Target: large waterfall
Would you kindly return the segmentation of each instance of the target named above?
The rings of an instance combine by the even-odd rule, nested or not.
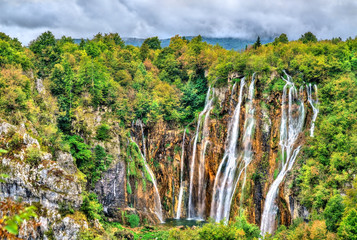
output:
[[[157,186],[156,177],[155,179],[154,174],[147,162],[146,159],[146,147],[144,138],[145,138],[143,130],[142,122],[138,120],[137,125],[139,125],[141,129],[141,130],[143,145],[144,154],[142,151],[141,151],[138,145],[133,139],[134,138],[130,137],[132,142],[135,143],[140,151],[141,156],[143,160],[145,168],[149,174],[154,187],[155,192],[154,190],[155,195],[154,196],[155,206],[155,210],[154,212],[162,224],[163,223],[164,223],[162,210],[160,197],[159,192]]]
[[[230,208],[231,207],[226,204],[230,202],[231,197],[233,194],[234,183],[236,178],[237,160],[237,143],[239,135],[239,121],[244,85],[245,87],[245,78],[241,78],[240,85],[239,98],[233,116],[229,124],[228,129],[228,140],[224,155],[217,172],[214,185],[210,216],[216,221],[219,221],[225,218],[228,219]]]
[[[286,82],[283,90],[281,114],[280,139],[280,143],[282,159],[282,167],[277,177],[274,181],[269,190],[266,197],[261,222],[261,234],[269,233],[273,233],[275,226],[275,219],[278,209],[275,202],[278,191],[278,187],[284,178],[286,173],[290,171],[301,148],[301,145],[296,147],[296,141],[303,128],[305,116],[304,104],[302,90],[299,95],[290,76],[286,72],[287,79],[283,78]],[[287,98],[287,92],[288,94],[288,101]]]
[[[184,131],[182,143],[182,148],[181,146],[182,152],[181,151],[180,174],[180,188],[179,192],[178,205],[176,215],[176,219],[180,219],[181,211],[182,202],[183,198],[183,192],[184,188],[183,184],[183,180],[184,162],[184,153],[185,141],[186,133],[186,129],[185,127]]]
[[[205,163],[205,152],[207,147],[209,134],[209,127],[208,129],[210,111],[212,110],[213,106],[214,92],[214,88],[209,87],[207,92],[205,106],[202,112],[198,116],[196,132],[194,140],[192,155],[190,167],[190,185],[189,189],[188,212],[188,219],[204,219],[205,199],[205,195],[206,195],[204,183],[205,179],[204,177]],[[200,142],[201,142],[199,158],[198,175],[198,185],[197,198],[196,207],[193,199],[193,191],[195,168],[195,164],[197,148],[197,144],[199,141],[199,134],[201,137]],[[203,116],[204,116],[202,129],[202,133],[200,134],[200,130]]]

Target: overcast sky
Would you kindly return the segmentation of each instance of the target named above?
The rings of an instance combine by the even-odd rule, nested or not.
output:
[[[12,37],[16,37],[25,44],[45,31],[51,30],[58,39],[63,35],[70,36],[74,38],[91,38],[95,33],[118,32],[121,37],[139,37],[144,38],[157,35],[161,38],[168,38],[177,34],[185,36],[191,36],[200,34],[204,36],[225,37],[255,38],[259,35],[264,38],[278,35],[283,32],[287,34],[290,39],[297,39],[302,34],[308,31],[312,31],[320,39],[330,38],[339,36],[344,38],[357,36],[357,0],[351,0],[200,0],[0,0],[0,32],[4,32]]]

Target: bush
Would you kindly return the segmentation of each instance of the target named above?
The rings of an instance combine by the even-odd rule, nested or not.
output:
[[[351,209],[342,220],[338,229],[338,234],[341,238],[342,239],[346,239],[356,240],[357,238],[357,212],[355,209]]]
[[[134,214],[130,214],[127,218],[127,220],[129,223],[130,227],[134,228],[139,226],[140,222],[140,219],[138,215]]]
[[[29,149],[28,147],[26,154],[27,152],[26,162],[30,164],[31,166],[35,166],[38,165],[41,160],[41,154],[40,150],[36,147],[30,147]]]
[[[109,140],[111,138],[110,133],[110,127],[106,124],[102,124],[102,125],[98,127],[97,132],[96,138],[99,140],[104,141]]]
[[[81,207],[81,211],[86,215],[89,220],[94,220],[96,219],[101,220],[102,218],[101,214],[102,214],[103,209],[102,204],[99,203],[97,197],[98,196],[94,193],[89,193],[89,194],[84,196],[83,198],[83,202]]]
[[[8,134],[10,138],[10,139],[7,144],[10,150],[17,150],[22,146],[23,142],[23,137],[18,133],[11,130],[10,130]]]
[[[338,194],[334,196],[329,200],[323,213],[326,223],[327,228],[329,231],[336,232],[338,227],[339,223],[341,220],[344,210],[344,206],[342,202],[342,198],[340,194]]]

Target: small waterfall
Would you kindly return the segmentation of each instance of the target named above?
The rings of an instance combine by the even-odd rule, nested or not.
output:
[[[237,83],[236,81],[233,86],[231,92],[230,101],[231,103],[235,92],[235,91]],[[230,103],[229,112],[230,115],[231,113],[232,107]]]
[[[315,96],[316,99],[314,100],[312,97],[312,87],[311,83],[308,85],[306,85],[307,94],[308,98],[308,102],[309,102],[313,110],[312,123],[311,122],[310,135],[312,137],[314,137],[315,119],[316,120],[319,111],[318,106],[317,88],[316,84],[314,84]]]
[[[180,175],[180,186],[178,202],[177,210],[176,215],[176,219],[180,219],[181,211],[182,201],[184,188],[183,183],[183,179],[184,161],[184,153],[185,141],[186,133],[186,129],[185,127],[184,131],[182,143],[182,147],[180,167],[181,168]]]
[[[199,219],[203,219],[203,215],[205,206],[204,202],[205,200],[204,175],[205,151],[209,142],[208,139],[209,135],[209,131],[208,127],[210,111],[212,110],[213,106],[213,102],[214,88],[212,88],[212,95],[211,92],[211,88],[210,86],[207,92],[205,106],[202,112],[198,116],[196,132],[194,140],[192,158],[191,157],[190,174],[189,201],[188,202],[188,219],[192,219],[195,218]],[[200,157],[199,161],[198,174],[198,192],[197,203],[196,210],[193,201],[193,183],[195,168],[195,161],[197,149],[197,144],[199,136],[201,124],[202,124],[202,118],[205,114],[202,131],[201,147],[200,149],[201,151],[199,157]]]
[[[162,210],[160,197],[159,192],[157,186],[156,177],[155,179],[154,174],[151,169],[146,160],[146,156],[143,154],[138,145],[133,139],[134,138],[130,137],[131,141],[136,144],[138,148],[140,151],[141,156],[144,162],[145,169],[146,169],[150,176],[154,187],[155,193],[154,202],[155,200],[155,213],[161,223],[164,223]],[[143,134],[143,128],[141,120],[138,125],[142,128],[141,129],[142,134]],[[144,147],[144,135],[142,135],[143,142],[143,149]]]
[[[239,120],[241,105],[242,101],[243,89],[245,85],[245,78],[241,78],[240,85],[239,99],[237,104],[232,118],[229,124],[228,129],[228,139],[227,144],[224,155],[217,172],[214,185],[210,216],[217,222],[223,219],[228,219],[230,208],[224,203],[229,202],[233,194],[233,187],[235,180],[236,176],[237,162],[237,143],[239,135]]]
[[[297,139],[303,128],[305,116],[305,112],[303,99],[303,95],[298,93],[289,75],[284,70],[284,72],[288,79],[282,78],[287,82],[283,89],[282,104],[282,108],[280,132],[280,142],[282,158],[282,167],[277,177],[274,181],[269,190],[266,197],[261,222],[261,233],[264,237],[264,233],[273,233],[275,226],[275,220],[278,209],[275,203],[275,200],[278,192],[278,188],[285,176],[291,169],[301,148],[301,145],[293,149]],[[288,93],[288,101],[287,98],[287,91]]]

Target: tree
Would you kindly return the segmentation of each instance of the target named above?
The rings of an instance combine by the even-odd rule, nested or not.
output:
[[[44,49],[48,47],[54,47],[56,43],[56,40],[52,32],[48,31],[43,33],[35,40],[30,42],[29,48],[36,54],[41,54]]]
[[[323,214],[326,221],[326,225],[328,230],[334,232],[336,232],[344,210],[344,206],[342,202],[343,200],[340,194],[338,194],[329,199]]]
[[[311,42],[317,42],[317,38],[316,37],[313,33],[309,32],[308,32],[304,34],[303,34],[299,40],[303,42],[305,44]]]
[[[256,41],[253,45],[253,48],[256,49],[260,47],[261,45],[260,37],[259,35]]]
[[[354,209],[350,209],[346,216],[343,218],[338,229],[338,235],[342,238],[340,239],[352,240],[356,240],[357,238],[357,211]]]
[[[141,46],[140,49],[140,56],[142,61],[143,61],[148,57],[149,53],[149,48],[148,44],[144,42]]]
[[[273,44],[276,45],[279,43],[288,43],[289,41],[287,35],[284,33],[283,32],[280,36],[275,38]]]
[[[156,37],[148,38],[144,40],[143,44],[147,44],[149,48],[149,49],[158,50],[156,49],[161,49],[161,42],[158,38],[157,35]]]

